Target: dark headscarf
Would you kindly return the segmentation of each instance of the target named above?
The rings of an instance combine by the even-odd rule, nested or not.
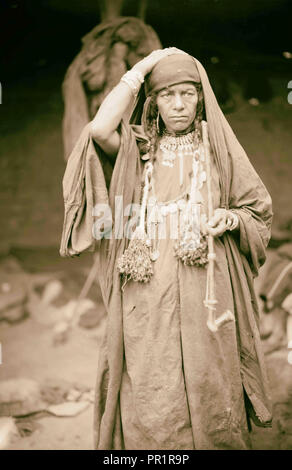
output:
[[[165,88],[181,83],[190,82],[197,84],[201,83],[200,75],[194,58],[188,54],[181,52],[183,53],[174,54],[167,56],[162,59],[155,65],[150,74],[145,77],[145,82],[138,95],[134,109],[130,119],[130,124],[142,124],[145,133],[146,132],[147,126],[147,122],[149,121],[150,103],[153,95]]]
[[[152,70],[152,71],[145,80],[145,92],[146,96],[170,86],[185,82],[194,82],[199,83],[201,82],[200,77],[194,58],[187,54],[175,54],[167,56],[159,61]]]

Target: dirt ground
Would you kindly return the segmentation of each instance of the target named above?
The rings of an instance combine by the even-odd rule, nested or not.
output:
[[[39,321],[39,317],[29,317],[13,325],[0,321],[0,335],[2,346],[2,363],[0,371],[0,380],[26,377],[35,380],[43,386],[53,386],[62,389],[74,387],[94,390],[100,344],[104,331],[104,316],[97,326],[90,329],[75,327],[66,343],[57,345],[53,344],[53,332],[52,325],[47,325]],[[14,438],[7,448],[11,450],[23,450],[27,449],[40,450],[60,449],[71,450],[85,450],[93,448],[93,405],[91,404],[86,410],[74,417],[57,417],[43,413],[27,416],[28,421],[30,430],[20,437]],[[291,419],[292,403],[292,381],[291,366],[288,362],[288,350],[284,347],[267,356],[267,362],[274,406],[274,423],[272,429],[264,429],[253,426],[252,437],[253,449],[292,449],[292,423]],[[28,250],[14,250],[14,256],[26,271],[37,277],[45,273],[62,274],[62,279],[68,291],[62,294],[63,300],[73,296],[74,288],[77,296],[76,286],[81,283],[80,270],[86,275],[92,263],[91,255],[84,255],[78,270],[74,267],[75,260],[66,260],[54,257],[52,249]],[[99,295],[98,288],[94,285],[91,293]],[[262,275],[256,282],[257,291],[260,286]],[[269,250],[269,259],[275,251]],[[283,431],[283,421],[288,423]],[[70,285],[66,284],[66,279],[70,278]]]
[[[31,319],[27,319],[25,322],[5,330],[1,329],[3,356],[3,363],[1,367],[1,379],[16,377],[28,377],[44,384],[49,380],[56,384],[66,382],[74,384],[76,383],[93,388],[97,366],[99,340],[94,333],[90,335],[80,329],[74,332],[67,345],[55,347],[51,346],[52,336],[47,329],[39,325]],[[63,417],[47,416],[36,418],[37,428],[31,435],[21,438],[10,445],[9,449],[57,450],[64,449],[69,450],[92,449],[93,443],[92,428],[93,418],[91,405],[88,409],[74,417]]]
[[[42,321],[41,317],[28,316],[23,320],[12,325],[4,321],[0,322],[0,335],[2,346],[2,363],[0,370],[0,380],[6,380],[16,378],[27,378],[35,380],[43,386],[55,387],[60,390],[64,390],[74,387],[93,390],[95,382],[99,347],[104,329],[104,316],[96,327],[89,329],[75,327],[70,334],[67,343],[55,345],[53,341],[53,325]],[[31,415],[27,418],[37,427],[31,434],[16,440],[10,445],[8,449],[92,449],[93,442],[92,429],[93,416],[92,411],[92,403],[85,411],[74,417],[63,418],[42,414]],[[36,250],[16,250],[13,254],[13,258],[20,262],[23,269],[33,275],[38,286],[38,278],[47,273],[52,273],[57,279],[59,274],[65,287],[58,299],[59,304],[64,303],[69,299],[77,297],[91,265],[92,261],[92,255],[85,255],[76,269],[75,260],[61,259],[53,248]],[[94,284],[88,295],[99,301],[99,294],[98,287]],[[100,310],[103,315],[102,304]]]

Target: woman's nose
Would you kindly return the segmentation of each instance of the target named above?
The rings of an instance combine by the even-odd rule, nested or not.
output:
[[[177,110],[183,109],[184,108],[184,104],[181,96],[178,92],[176,95],[175,93],[174,100],[174,108]]]

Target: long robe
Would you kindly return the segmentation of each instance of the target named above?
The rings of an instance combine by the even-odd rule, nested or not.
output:
[[[90,135],[89,126],[85,127],[69,159],[63,181],[65,215],[60,252],[61,256],[75,256],[86,250],[96,251],[100,261],[99,278],[104,301],[108,313],[106,333],[101,347],[97,375],[94,420],[94,448],[99,449],[125,449],[120,403],[120,393],[124,367],[123,304],[120,276],[116,268],[116,262],[127,246],[126,238],[95,241],[92,230],[93,226],[92,211],[96,203],[109,204],[115,218],[115,196],[122,195],[125,208],[130,202],[138,203],[141,195],[141,160],[136,140],[143,139],[137,130],[122,122],[121,129],[121,144],[110,183],[105,181],[103,170],[106,160],[102,152],[94,143]],[[197,60],[203,85],[204,97],[212,151],[219,178],[220,196],[220,206],[235,210],[239,218],[239,234],[225,233],[221,238],[220,246],[221,266],[229,275],[227,291],[232,291],[240,376],[247,414],[259,426],[271,426],[271,404],[265,365],[258,328],[258,310],[252,280],[265,260],[265,249],[269,240],[272,214],[270,196],[248,159],[219,108],[203,68]],[[204,406],[204,423],[192,421],[195,448],[230,448],[230,441],[237,435],[237,447],[242,448],[246,425],[243,413],[241,395],[236,406],[233,399],[234,390],[238,390],[238,372],[226,376],[224,364],[227,354],[226,347],[232,347],[234,331],[229,332],[230,326],[226,326],[217,337],[211,335],[206,344],[213,341],[219,351],[214,356],[215,367],[212,374],[208,373],[208,380],[201,383],[206,395]],[[221,312],[230,306],[230,295],[223,301],[223,289],[218,288],[220,295],[218,308]],[[194,396],[197,385],[195,378],[190,373],[185,383]],[[185,353],[184,360],[195,360],[197,352],[193,343],[192,350]],[[182,336],[188,337],[192,331],[187,320],[181,327]],[[197,327],[203,330],[206,338],[209,334],[204,322]],[[186,318],[191,318],[194,312],[185,307]],[[208,392],[217,389],[218,397],[209,397]],[[192,338],[188,338],[185,344],[192,344]],[[227,336],[230,342],[222,340]],[[232,369],[229,362],[228,371]],[[213,380],[211,388],[209,380]]]
[[[159,257],[153,264],[154,273],[149,283],[127,282],[122,295],[123,332],[125,355],[120,395],[121,419],[125,449],[246,449],[249,443],[244,394],[240,373],[240,361],[234,322],[227,324],[214,335],[206,326],[206,309],[203,304],[206,287],[206,267],[185,266],[174,254],[173,250],[177,235],[174,230],[170,230],[173,217],[169,213],[160,227],[161,238],[158,243]],[[160,202],[174,200],[189,187],[192,168],[192,156],[184,156],[184,185],[179,186],[179,164],[176,158],[173,167],[165,167],[159,150],[154,166],[155,195]],[[218,237],[215,241],[216,263],[215,280],[218,299],[217,312],[234,311],[234,304],[224,245]],[[213,160],[212,169],[213,204],[216,209],[220,203],[219,177]],[[204,183],[201,193],[204,200],[202,211],[207,212],[207,191]]]

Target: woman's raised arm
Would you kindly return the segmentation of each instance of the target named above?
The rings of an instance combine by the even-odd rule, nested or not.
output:
[[[93,138],[108,155],[115,156],[118,152],[120,145],[120,136],[117,129],[125,112],[130,104],[135,99],[131,89],[127,83],[120,81],[116,87],[112,90],[102,103],[95,117],[91,122],[91,134]]]

